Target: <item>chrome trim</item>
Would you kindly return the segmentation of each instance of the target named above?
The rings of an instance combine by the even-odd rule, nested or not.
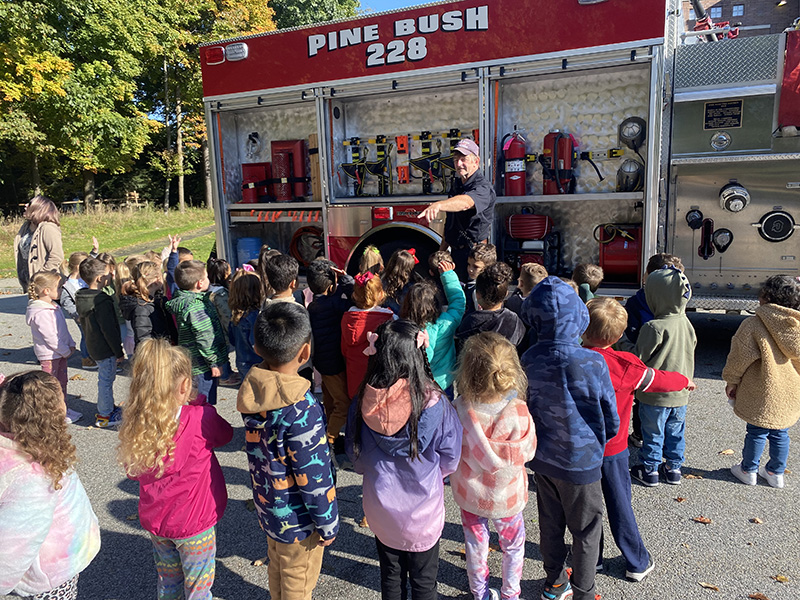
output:
[[[207,140],[208,146],[213,207],[215,216],[215,228],[217,256],[231,262],[230,257],[236,256],[231,246],[230,225],[229,217],[224,200],[220,198],[221,181],[220,176],[221,171],[218,161],[219,152],[218,147],[219,135],[217,121],[213,119],[210,105],[206,104],[204,108],[205,116],[205,123],[209,125],[207,129]]]
[[[640,276],[643,280],[646,258],[656,253],[657,245],[659,198],[661,172],[662,130],[662,106],[661,102],[664,86],[664,67],[663,48],[653,48],[654,57],[650,67],[650,85],[651,93],[648,120],[646,182],[643,211],[642,251]]]
[[[675,103],[696,101],[722,99],[775,94],[778,88],[777,84],[762,84],[753,86],[740,86],[732,88],[710,88],[702,90],[696,90],[685,92],[676,92],[673,97]]]
[[[720,155],[703,156],[691,158],[675,158],[670,162],[674,166],[682,165],[705,164],[718,164],[742,162],[756,162],[760,161],[765,162],[772,161],[795,160],[800,160],[800,153],[784,153],[780,154],[758,154],[719,156]]]
[[[427,227],[415,223],[403,222],[391,222],[371,228],[361,236],[353,247],[348,256],[346,264],[349,264],[354,254],[356,248],[363,242],[375,234],[388,229],[394,229],[398,228],[405,229],[411,229],[419,232],[429,237],[438,244],[441,244],[443,237],[436,232]]]

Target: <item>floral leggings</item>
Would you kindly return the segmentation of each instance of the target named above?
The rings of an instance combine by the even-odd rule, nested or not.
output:
[[[490,520],[498,532],[500,547],[503,553],[502,562],[502,581],[501,595],[504,600],[518,600],[520,592],[520,583],[524,561],[525,531],[523,515],[520,513],[511,517]],[[461,514],[466,546],[466,566],[471,591],[475,600],[484,600],[489,594],[489,569],[487,561],[489,548],[489,519],[462,510]]]

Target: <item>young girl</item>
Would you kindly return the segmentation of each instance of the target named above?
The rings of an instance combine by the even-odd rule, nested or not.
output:
[[[381,277],[384,290],[386,297],[383,303],[396,314],[399,314],[406,294],[412,285],[419,280],[414,271],[415,265],[419,262],[415,255],[415,249],[409,250],[397,250],[391,256]]]
[[[121,332],[123,348],[128,358],[132,357],[135,349],[136,343],[131,321],[124,316],[121,312],[121,308],[120,301],[123,287],[132,280],[131,270],[127,262],[120,262],[114,266],[114,296],[116,303],[119,308],[122,315]]]
[[[77,461],[76,452],[66,428],[63,394],[59,383],[53,376],[42,371],[30,371],[14,375],[3,382],[0,374],[0,541],[0,595],[12,593],[36,599],[77,599],[77,576],[88,566],[100,549],[100,534],[97,520],[85,491],[74,468]]]
[[[202,396],[192,398],[191,360],[186,352],[162,339],[150,339],[140,343],[135,356],[129,397],[123,409],[123,422],[120,429],[119,458],[129,478],[138,480],[140,485],[139,513],[141,526],[150,533],[158,575],[158,597],[212,600],[211,588],[214,582],[216,542],[215,525],[222,518],[227,502],[227,493],[222,471],[212,449],[228,443],[232,439],[233,429]]]
[[[26,313],[26,322],[31,328],[35,355],[41,364],[42,370],[55,376],[61,386],[64,399],[66,402],[68,376],[67,375],[67,363],[69,356],[75,351],[75,344],[69,332],[64,315],[57,301],[61,294],[61,276],[53,271],[43,271],[33,275],[28,288],[29,301]],[[67,408],[66,413],[68,423],[76,422],[82,417],[81,413]]]
[[[261,293],[262,289],[259,277],[253,273],[241,270],[235,274],[230,287],[229,303],[231,316],[228,328],[228,335],[235,348],[236,356],[236,366],[242,379],[246,376],[251,367],[262,362],[262,358],[257,355],[254,350],[255,338],[255,325],[263,300]]]
[[[369,271],[356,276],[352,299],[355,306],[350,308],[344,315],[341,322],[342,332],[341,350],[345,360],[348,395],[352,399],[357,392],[367,370],[368,357],[374,348],[374,336],[379,326],[386,321],[397,318],[390,309],[380,306],[385,297],[380,278]]]
[[[76,323],[81,333],[81,340],[79,344],[79,348],[81,353],[81,361],[83,369],[96,369],[97,365],[89,356],[83,332],[80,326],[76,305],[76,295],[79,290],[86,287],[86,283],[80,278],[79,271],[80,264],[89,257],[88,253],[79,251],[71,254],[69,258],[67,267],[68,275],[62,286],[61,296],[59,301],[62,309],[68,318],[72,318]]]
[[[414,600],[437,599],[436,585],[439,557],[439,542],[444,524],[443,479],[457,467],[462,443],[461,429],[455,411],[432,378],[424,349],[424,333],[413,323],[403,320],[385,322],[379,329],[374,355],[370,357],[368,370],[349,415],[347,427],[346,449],[356,471],[363,474],[363,509],[375,536],[380,565],[382,598],[386,600],[404,597],[408,578]]]
[[[369,245],[364,250],[359,263],[359,273],[363,273],[370,272],[375,275],[380,275],[384,269],[384,264],[382,256],[379,249],[373,245]]]
[[[515,347],[500,334],[485,331],[468,339],[462,353],[456,379],[459,395],[454,404],[464,430],[460,463],[451,477],[451,486],[455,501],[460,507],[465,538],[467,571],[471,591],[475,600],[519,599],[525,541],[525,530],[522,512],[528,500],[528,479],[524,464],[534,457],[536,446],[535,426],[526,404],[527,378],[520,364]],[[490,519],[497,531],[502,552],[502,593],[488,587],[489,569],[487,563]]]
[[[207,272],[209,280],[209,286],[210,298],[217,310],[225,337],[227,343],[232,344],[232,341],[228,337],[228,327],[231,317],[231,310],[229,307],[229,288],[231,273],[231,269],[230,265],[226,260],[217,258],[210,258],[207,263]]]
[[[266,272],[266,265],[270,259],[281,254],[280,251],[271,248],[265,244],[261,248],[256,268],[256,271],[261,281],[263,302],[265,303],[275,292],[270,285],[268,279]]]
[[[120,309],[124,317],[131,325],[130,329],[134,338],[134,349],[144,340],[154,337],[169,337],[171,320],[164,306],[166,300],[163,289],[163,276],[159,265],[146,260],[134,266],[133,279],[122,286],[120,297]]]
[[[426,351],[435,381],[445,392],[449,399],[453,400],[453,373],[456,363],[456,354],[454,340],[455,331],[461,322],[466,308],[466,296],[454,270],[455,264],[446,260],[437,264],[448,307],[446,311],[442,312],[437,287],[432,283],[427,281],[414,284],[406,296],[401,312],[401,317],[410,320],[426,331],[429,337],[429,344]]]
[[[731,469],[734,476],[747,485],[756,485],[758,473],[771,487],[783,488],[790,441],[788,430],[800,417],[800,279],[783,275],[776,275],[767,280],[760,292],[760,305],[753,316],[744,320],[731,341],[731,349],[721,376],[726,382],[726,393],[732,403],[735,414],[747,423],[742,462]],[[767,440],[769,440],[769,460],[765,466],[758,466]]]

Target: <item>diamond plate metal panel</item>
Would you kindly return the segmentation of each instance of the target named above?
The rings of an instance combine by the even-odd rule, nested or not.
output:
[[[734,297],[693,296],[688,303],[688,308],[712,310],[745,310],[754,311],[759,305],[758,298]]]
[[[748,37],[709,43],[702,43],[680,46],[676,52],[675,89],[721,86],[736,84],[775,81],[778,76],[778,54],[780,34]]]

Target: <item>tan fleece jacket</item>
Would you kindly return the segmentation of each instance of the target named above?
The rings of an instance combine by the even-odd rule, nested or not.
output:
[[[303,399],[310,386],[310,382],[305,378],[295,374],[283,374],[269,370],[265,362],[252,367],[245,378],[240,387],[237,398],[237,410],[244,414],[260,414],[264,416],[267,411],[283,408],[294,404]]]
[[[737,385],[734,413],[749,424],[768,429],[783,429],[794,425],[800,417],[800,311],[772,304],[765,304],[758,308],[755,315],[744,320],[732,339],[731,349],[721,376],[728,384]]]

